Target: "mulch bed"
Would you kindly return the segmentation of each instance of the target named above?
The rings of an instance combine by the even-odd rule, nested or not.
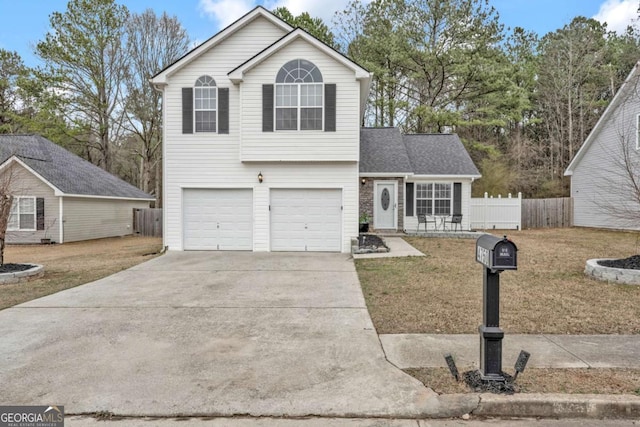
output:
[[[0,274],[3,273],[14,273],[28,270],[29,269],[33,268],[33,264],[20,264],[10,263],[6,263],[0,266]]]
[[[598,261],[599,265],[607,267],[627,269],[633,269],[640,270],[640,255],[635,255],[624,259],[606,260],[602,260]]]

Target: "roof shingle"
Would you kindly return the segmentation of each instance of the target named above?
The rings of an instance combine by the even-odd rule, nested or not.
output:
[[[153,199],[153,197],[130,184],[77,156],[45,138],[38,135],[24,135],[6,134],[0,136],[0,164],[4,163],[14,155],[54,186],[66,194],[141,199]]]
[[[446,175],[481,176],[459,138],[456,134],[424,134],[402,135],[398,128],[362,128],[360,134],[360,173],[396,173],[400,175],[411,173],[415,175]]]

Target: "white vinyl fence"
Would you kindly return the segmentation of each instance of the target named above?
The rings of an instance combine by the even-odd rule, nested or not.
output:
[[[514,197],[510,194],[504,198],[499,195],[497,197],[489,196],[486,192],[483,198],[471,198],[470,214],[471,226],[472,229],[481,229],[485,230],[492,229],[514,229],[518,230],[522,229],[521,219],[522,217],[522,194],[518,193],[518,197]]]

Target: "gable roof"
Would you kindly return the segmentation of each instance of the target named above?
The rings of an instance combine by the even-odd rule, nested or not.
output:
[[[229,72],[227,77],[235,84],[242,82],[245,74],[271,56],[287,46],[296,40],[303,40],[349,69],[353,71],[355,75],[355,79],[360,81],[360,114],[364,114],[369,93],[372,74],[355,62],[336,50],[313,36],[301,28],[297,28],[281,38]]]
[[[412,174],[413,170],[404,144],[402,135],[398,128],[392,127],[386,128],[362,128],[360,132],[360,158],[359,169],[361,173],[364,172],[378,174],[388,174],[392,173],[407,174]]]
[[[633,68],[619,89],[610,103],[607,107],[598,121],[585,140],[565,171],[563,176],[571,176],[573,172],[601,130],[601,129],[619,105],[625,101],[634,88],[634,83],[640,76],[640,61],[638,61]]]
[[[412,135],[404,135],[403,140],[415,175],[458,175],[478,178],[481,176],[479,172],[459,138],[456,134],[416,134]]]
[[[438,177],[452,177],[457,176],[471,178],[480,178],[480,174],[461,141],[456,134],[420,134],[402,135],[397,128],[362,128],[360,135],[360,175],[366,175],[387,174]]]
[[[24,135],[5,134],[0,136],[0,165],[4,166],[15,160],[29,169],[54,189],[57,195],[70,195],[95,196],[107,198],[116,198],[154,200],[153,197],[128,183],[68,151],[44,137],[32,134]]]
[[[326,44],[316,38],[301,28],[297,28],[290,32],[243,63],[228,73],[230,80],[235,83],[241,82],[245,73],[253,68],[275,53],[279,51],[296,40],[301,39],[312,45],[348,68],[354,71],[357,80],[368,79],[372,76],[368,71],[350,59]]]
[[[154,84],[166,84],[168,77],[206,52],[230,36],[256,19],[262,17],[268,20],[275,26],[280,28],[286,32],[290,32],[294,28],[278,17],[261,6],[258,6],[253,9],[231,24],[211,37],[159,72],[150,79],[150,82]]]

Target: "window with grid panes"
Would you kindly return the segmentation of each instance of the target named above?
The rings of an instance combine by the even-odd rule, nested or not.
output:
[[[216,84],[213,78],[205,75],[200,77],[196,82],[194,90],[195,132],[216,132],[217,124],[217,89]]]
[[[452,185],[449,183],[418,183],[416,186],[416,213],[419,215],[450,215],[451,211]]]
[[[318,68],[312,62],[301,59],[297,59],[288,62],[280,69],[276,77],[275,94],[275,116],[276,130],[323,130],[323,84],[322,76]]]

